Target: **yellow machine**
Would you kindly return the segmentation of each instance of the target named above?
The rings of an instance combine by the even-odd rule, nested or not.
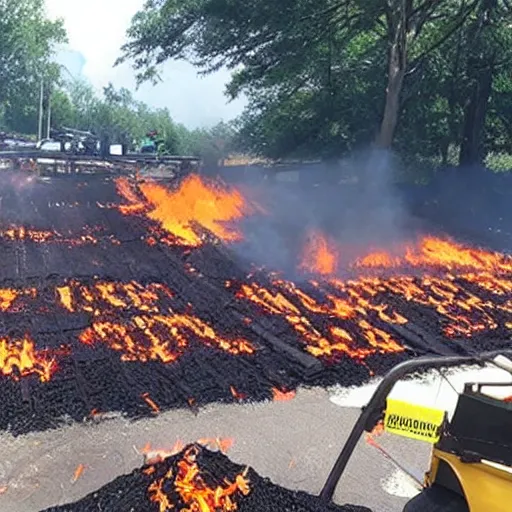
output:
[[[333,494],[351,455],[364,431],[371,432],[379,422],[383,422],[384,429],[392,433],[432,443],[433,447],[430,465],[426,473],[423,490],[406,504],[402,512],[512,512],[512,402],[495,397],[485,389],[510,387],[512,396],[512,383],[467,383],[458,400],[456,408],[450,421],[446,413],[389,399],[388,395],[397,381],[421,368],[439,368],[449,366],[476,363],[491,362],[512,374],[512,362],[504,356],[512,357],[512,350],[470,356],[424,357],[403,363],[391,370],[378,387],[356,423],[325,484],[320,497],[325,502],[331,501]]]
[[[445,489],[450,486],[449,492],[457,494],[458,499],[451,499],[459,508],[446,509],[442,507],[438,510],[469,510],[473,512],[509,512],[512,508],[512,468],[505,466],[491,464],[483,462],[470,463],[464,462],[457,456],[434,447],[429,473],[425,476],[426,490],[406,506],[405,511],[418,510],[417,502],[424,499],[424,493],[433,492],[428,489],[436,489],[436,485]]]
[[[483,388],[512,386],[509,384],[496,384],[475,383],[466,385],[464,391],[460,396],[453,418],[442,426],[438,442],[434,445],[430,467],[425,479],[425,490],[407,504],[404,511],[412,512],[425,510],[455,512],[508,512],[512,510],[512,403],[494,397],[484,393]]]

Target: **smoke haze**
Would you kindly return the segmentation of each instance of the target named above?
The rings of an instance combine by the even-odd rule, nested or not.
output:
[[[371,150],[344,160],[334,167],[298,171],[327,175],[331,184],[316,185],[299,181],[293,182],[267,181],[256,187],[251,185],[246,193],[267,210],[267,215],[246,220],[243,224],[245,241],[236,248],[246,260],[294,273],[309,235],[319,232],[325,234],[332,243],[342,251],[342,259],[353,259],[373,249],[391,249],[395,246],[410,239],[412,227],[399,193],[394,186],[394,168],[392,155],[385,151]]]

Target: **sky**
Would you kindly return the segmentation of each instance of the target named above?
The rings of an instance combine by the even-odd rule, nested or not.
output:
[[[75,78],[86,78],[99,91],[111,81],[116,88],[125,87],[133,91],[136,98],[153,107],[168,107],[174,120],[190,128],[213,125],[220,121],[234,118],[241,112],[245,104],[243,99],[229,103],[224,95],[225,85],[230,80],[230,74],[226,69],[205,77],[198,76],[196,69],[186,62],[174,61],[164,64],[162,71],[163,82],[156,85],[145,84],[136,91],[134,72],[128,64],[114,68],[113,64],[120,53],[120,48],[126,39],[126,31],[134,14],[143,7],[144,0],[89,0],[85,3],[80,0],[46,0],[47,13],[52,19],[63,18],[68,35],[69,44],[57,50],[56,60],[65,65]]]

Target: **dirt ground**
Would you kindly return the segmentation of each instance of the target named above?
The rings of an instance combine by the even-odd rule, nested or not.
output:
[[[170,411],[154,418],[131,422],[119,417],[101,421],[95,425],[73,425],[59,430],[32,434],[16,438],[6,434],[1,434],[2,458],[0,466],[0,509],[12,512],[33,512],[54,505],[72,502],[99,488],[115,478],[142,465],[143,457],[138,451],[148,443],[155,448],[171,448],[177,440],[191,442],[206,437],[234,438],[234,444],[228,455],[236,462],[251,465],[263,476],[269,477],[276,483],[291,489],[301,489],[315,494],[319,492],[358,413],[357,409],[341,407],[329,401],[329,393],[322,389],[300,390],[292,401],[242,405],[211,405],[196,414],[183,410]],[[377,512],[400,512],[413,488],[411,481],[377,450],[362,440],[337,490],[335,502],[367,505]],[[428,447],[408,440],[383,436],[377,441],[407,467],[419,469],[419,475],[428,462]],[[74,475],[79,465],[85,465],[82,474],[74,481]]]

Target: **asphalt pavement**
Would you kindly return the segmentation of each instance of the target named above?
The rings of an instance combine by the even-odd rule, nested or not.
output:
[[[95,424],[73,424],[60,429],[14,438],[7,434],[1,434],[2,458],[0,462],[0,509],[12,512],[35,512],[50,506],[72,502],[98,489],[113,479],[142,465],[144,456],[139,452],[149,443],[154,448],[169,449],[179,440],[185,443],[204,438],[232,438],[234,443],[228,454],[233,461],[253,466],[259,474],[288,489],[299,489],[315,494],[319,493],[337,455],[359,413],[359,409],[342,407],[329,401],[329,392],[322,389],[301,389],[293,400],[255,404],[215,404],[202,409],[197,415],[187,410],[170,411],[151,418],[133,422],[120,417],[105,419]],[[378,450],[362,439],[335,494],[335,501],[340,504],[349,503],[368,506],[376,512],[400,512],[408,496],[414,495],[414,488],[410,480]],[[408,468],[422,471],[428,463],[428,446],[404,438],[388,437],[385,433],[377,442]]]

